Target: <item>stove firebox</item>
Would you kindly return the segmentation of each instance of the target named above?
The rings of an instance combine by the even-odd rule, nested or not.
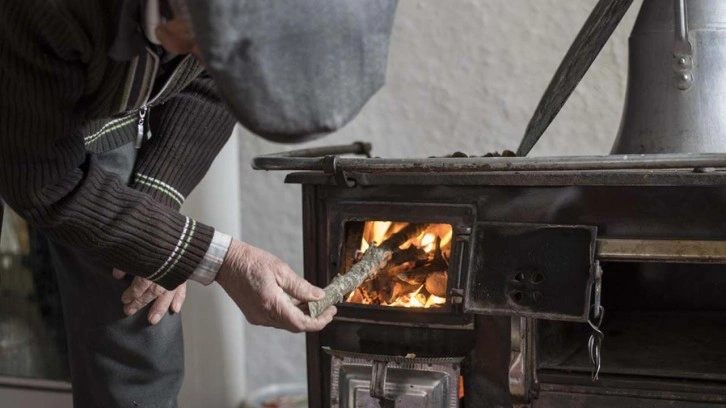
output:
[[[358,222],[352,221],[345,224],[345,242],[341,265],[341,273],[345,274],[356,262],[360,261],[371,246],[384,243],[397,233],[409,228],[417,232],[397,247],[396,251],[383,268],[373,277],[369,278],[347,296],[345,303],[410,308],[438,308],[446,303],[448,285],[448,275],[451,253],[453,230],[451,225],[433,223],[419,224],[396,221],[366,221]]]

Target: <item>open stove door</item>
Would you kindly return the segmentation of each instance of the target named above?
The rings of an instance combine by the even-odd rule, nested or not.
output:
[[[542,319],[586,322],[589,314],[595,273],[596,227],[585,226],[483,222],[475,224],[472,235],[468,279],[463,304],[466,313],[519,316]]]

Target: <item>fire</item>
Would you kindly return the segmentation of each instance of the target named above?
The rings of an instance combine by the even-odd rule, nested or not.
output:
[[[429,308],[429,307],[433,307],[443,305],[447,302],[445,297],[440,297],[433,295],[431,295],[428,299],[424,307]]]
[[[426,300],[424,295],[419,292],[425,287],[422,285],[413,293],[399,297],[397,300],[388,306],[412,307],[421,308],[425,307]]]
[[[434,242],[436,238],[436,236],[431,233],[424,233],[423,237],[421,238],[420,245],[426,253],[430,253],[434,248]]]
[[[389,220],[384,222],[374,222],[372,226],[373,232],[372,241],[379,244],[383,242],[384,238],[387,238],[386,232],[389,230],[392,223]]]
[[[444,231],[444,235],[442,236],[440,245],[443,247],[445,246],[449,246],[451,242],[453,235],[453,231],[452,229],[449,225],[448,228]]]
[[[446,304],[446,296],[448,276],[448,269],[453,233],[451,225],[445,224],[427,224],[420,234],[399,245],[399,249],[375,278],[366,280],[361,286],[347,296],[346,302],[408,308],[431,308],[440,307]],[[369,221],[364,224],[359,250],[354,256],[356,261],[373,245],[379,245],[410,224],[403,222],[381,221]]]
[[[370,246],[368,242],[364,239],[362,239],[360,250],[361,253],[365,253],[368,249]]]

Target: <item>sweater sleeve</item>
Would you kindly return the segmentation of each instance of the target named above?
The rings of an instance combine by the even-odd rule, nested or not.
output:
[[[80,126],[83,119],[83,93],[85,76],[88,70],[73,45],[74,39],[64,22],[42,8],[29,9],[23,2],[0,2],[0,149],[0,195],[13,209],[59,244],[72,247],[84,255],[114,267],[148,278],[172,289],[185,280],[199,264],[211,242],[214,230],[156,202],[148,195],[123,185],[116,176],[103,172],[93,155],[85,151]]]
[[[208,77],[202,76],[194,81],[178,94],[159,106],[151,108],[148,114],[152,137],[144,143],[137,158],[132,184],[135,188],[148,194],[170,208],[179,209],[185,199],[206,174],[213,161],[228,140],[233,130],[235,120],[227,110],[217,94],[212,80]]]

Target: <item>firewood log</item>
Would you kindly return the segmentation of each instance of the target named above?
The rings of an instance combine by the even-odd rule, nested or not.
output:
[[[392,289],[390,294],[385,300],[387,304],[393,303],[403,295],[410,294],[416,291],[421,285],[410,284],[402,281],[392,282]]]
[[[394,268],[399,265],[414,264],[425,261],[429,258],[429,254],[427,254],[424,250],[413,245],[410,246],[410,247],[404,250],[396,251],[392,256],[386,268],[386,272]]]
[[[446,297],[447,285],[448,276],[446,271],[439,271],[431,274],[426,278],[425,285],[426,290],[433,295],[440,297]]]
[[[381,269],[385,267],[395,252],[399,250],[399,246],[422,233],[428,228],[429,224],[410,224],[390,237],[379,246],[371,245],[358,263],[352,266],[348,272],[343,275],[339,274],[334,277],[329,285],[324,289],[325,295],[323,299],[309,303],[310,317],[316,317],[329,307],[342,301],[345,295],[360,286],[367,278],[376,276]]]

